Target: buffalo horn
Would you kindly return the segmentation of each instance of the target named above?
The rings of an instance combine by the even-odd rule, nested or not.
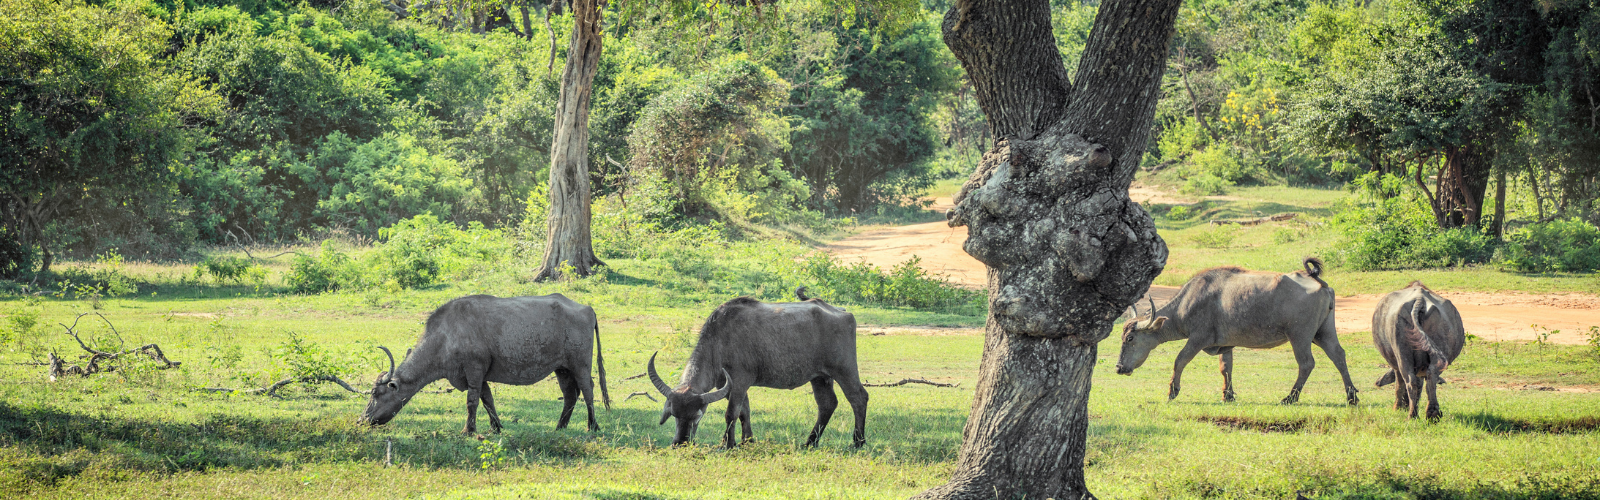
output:
[[[394,375],[395,369],[395,362],[393,358],[392,353],[390,350],[383,346],[378,346],[378,348],[385,352],[389,360],[390,364],[390,368],[386,373],[386,380],[392,380]]]
[[[1150,307],[1149,313],[1152,319],[1154,318],[1156,313],[1156,309],[1153,300],[1153,296],[1147,295],[1147,299]]]
[[[728,394],[731,388],[731,377],[724,367],[722,371],[725,380],[723,387],[713,392],[707,393],[700,396],[702,400],[703,404],[709,404],[725,398]]]
[[[653,353],[648,365],[647,370],[650,379],[656,388],[663,396],[669,396],[672,392],[672,387],[665,383],[658,374],[654,364],[657,353]]]

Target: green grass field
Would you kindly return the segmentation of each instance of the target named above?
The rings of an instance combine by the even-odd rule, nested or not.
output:
[[[718,403],[694,447],[670,448],[669,426],[657,426],[660,404],[627,394],[652,388],[640,374],[650,354],[659,350],[666,378],[676,377],[705,315],[724,299],[746,293],[773,300],[788,296],[769,267],[798,258],[805,246],[789,242],[732,246],[726,256],[643,261],[614,258],[604,279],[528,285],[529,269],[507,268],[460,274],[433,288],[294,295],[282,288],[287,258],[267,261],[269,279],[259,284],[220,284],[186,278],[187,264],[130,263],[125,270],[142,282],[137,294],[95,301],[89,298],[0,296],[0,327],[35,317],[30,335],[6,337],[0,356],[0,497],[537,498],[902,498],[942,482],[951,473],[980,360],[982,316],[968,308],[939,312],[848,304],[863,326],[858,340],[861,367],[868,383],[914,378],[961,383],[957,389],[911,385],[872,389],[867,448],[849,449],[850,409],[842,404],[820,449],[799,449],[816,412],[808,390],[753,390],[756,442],[734,450],[719,449]],[[1474,342],[1448,371],[1440,392],[1446,417],[1436,424],[1414,421],[1391,409],[1393,392],[1370,386],[1384,370],[1366,333],[1344,337],[1363,403],[1347,407],[1333,366],[1322,355],[1299,405],[1279,406],[1296,372],[1288,348],[1239,352],[1235,374],[1239,401],[1223,405],[1214,357],[1191,363],[1180,398],[1164,400],[1177,343],[1164,345],[1131,377],[1114,376],[1117,341],[1103,342],[1091,406],[1087,471],[1091,489],[1103,498],[1292,498],[1298,491],[1319,498],[1600,498],[1600,391],[1600,369],[1600,354],[1588,347]],[[454,297],[472,293],[513,295],[559,293],[594,306],[599,313],[614,406],[598,412],[602,433],[584,432],[581,406],[570,429],[553,429],[561,407],[554,382],[495,389],[508,427],[502,435],[462,436],[464,394],[421,394],[389,425],[374,429],[355,424],[366,399],[329,384],[287,386],[279,398],[196,391],[203,387],[260,388],[310,363],[331,366],[360,390],[386,365],[377,345],[401,350],[415,342],[428,311]],[[1286,271],[1336,242],[1316,224],[1341,192],[1284,188],[1237,188],[1234,199],[1210,201],[1187,220],[1157,219],[1173,253],[1159,284],[1178,284],[1200,268],[1225,264]],[[1327,277],[1341,293],[1379,293],[1420,276],[1436,289],[1596,292],[1594,275],[1524,276],[1484,267],[1432,272],[1356,273],[1334,267]],[[158,343],[182,368],[158,371],[149,362],[131,362],[118,371],[48,382],[38,361],[51,350],[74,362],[81,351],[60,325],[85,312],[100,312],[116,326],[115,333],[92,315],[79,324],[83,339],[98,345]],[[1216,248],[1210,218],[1245,218],[1282,211],[1302,212],[1298,221],[1243,228]],[[910,216],[889,214],[863,223],[891,223]],[[952,326],[964,329],[879,328],[898,325]]]
[[[659,304],[650,285],[610,284],[601,290],[573,290],[571,284],[520,285],[497,294],[564,292],[599,309],[614,407],[599,411],[602,433],[553,429],[560,407],[554,383],[497,389],[508,429],[484,442],[461,434],[463,394],[420,394],[392,424],[374,429],[354,424],[366,399],[329,385],[290,385],[279,398],[195,392],[199,386],[263,386],[289,369],[272,353],[293,333],[348,366],[351,382],[364,389],[382,365],[375,344],[404,347],[414,341],[431,306],[468,291],[453,287],[372,297],[359,293],[293,297],[203,286],[101,302],[127,344],[159,343],[183,368],[160,371],[139,363],[120,371],[47,383],[42,366],[19,364],[36,358],[12,349],[0,355],[0,497],[163,497],[379,498],[421,496],[457,498],[898,498],[937,484],[951,472],[976,373],[982,338],[977,335],[867,335],[859,336],[860,362],[869,383],[915,378],[962,383],[958,389],[911,386],[872,389],[868,447],[848,449],[850,410],[843,404],[819,450],[798,449],[815,415],[807,390],[756,389],[752,396],[757,443],[730,451],[714,447],[720,428],[706,424],[695,448],[668,448],[669,428],[656,426],[660,405],[627,393],[651,390],[647,379],[622,380],[640,372],[651,351],[662,350],[663,367],[681,367],[695,328],[714,303]],[[1177,344],[1164,345],[1133,377],[1114,376],[1116,341],[1104,344],[1092,402],[1088,473],[1092,488],[1104,498],[1288,498],[1298,490],[1333,498],[1600,498],[1600,394],[1506,389],[1526,385],[1592,388],[1600,384],[1600,358],[1580,347],[1473,344],[1447,374],[1450,383],[1440,391],[1447,417],[1436,425],[1411,421],[1392,409],[1392,391],[1365,389],[1360,407],[1344,406],[1336,372],[1322,356],[1300,405],[1278,406],[1295,373],[1287,348],[1239,353],[1236,372],[1239,402],[1220,404],[1220,381],[1210,358],[1191,364],[1184,394],[1170,403],[1163,398]],[[39,341],[67,357],[78,348],[54,324],[92,310],[88,301],[47,299],[36,305],[49,332]],[[982,318],[852,306],[864,325],[941,323],[974,327]],[[1363,334],[1346,337],[1354,377],[1366,389],[1383,370]],[[106,338],[109,331],[88,319],[80,327],[86,338]],[[384,468],[385,444],[392,444],[394,467]],[[0,308],[30,307],[10,298]]]

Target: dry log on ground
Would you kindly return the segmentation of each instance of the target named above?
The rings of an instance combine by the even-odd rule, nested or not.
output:
[[[1233,224],[1249,226],[1257,225],[1268,222],[1284,221],[1296,218],[1299,214],[1290,212],[1292,213],[1283,213],[1261,218],[1244,220],[1213,220],[1209,222],[1213,225],[1220,225]]]
[[[885,384],[878,384],[864,383],[863,386],[868,387],[894,387],[909,384],[924,384],[939,387],[958,387],[959,383],[949,384],[951,383],[939,383],[921,379],[903,379],[897,382]]]
[[[112,331],[119,344],[123,343],[120,333],[108,319],[97,313],[79,313],[71,326],[58,322],[65,330],[65,334],[73,338],[84,351],[88,352],[86,364],[82,367],[75,365],[67,366],[64,361],[53,352],[49,354],[47,362],[50,380],[55,381],[59,376],[70,375],[88,376],[95,373],[115,371],[116,366],[102,366],[101,363],[115,361],[125,355],[134,354],[142,354],[161,364],[158,369],[178,368],[182,363],[169,360],[157,344],[151,343],[133,349],[109,351],[104,351],[90,346],[82,340],[76,329],[82,317],[92,314],[102,319]]]

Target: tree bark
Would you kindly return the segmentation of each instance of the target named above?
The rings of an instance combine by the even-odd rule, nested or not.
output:
[[[588,147],[589,140],[588,119],[593,80],[602,51],[602,7],[599,0],[573,0],[574,21],[568,55],[561,80],[561,93],[556,112],[554,136],[551,152],[548,228],[547,243],[541,268],[534,281],[561,278],[563,264],[571,267],[578,276],[586,276],[594,273],[594,268],[603,264],[593,252],[590,228],[591,218],[591,189],[589,176]]]
[[[919,498],[1093,498],[1085,485],[1083,466],[1088,418],[1087,405],[1098,342],[1108,336],[1115,319],[1144,293],[1165,264],[1167,251],[1148,214],[1128,197],[1128,189],[1145,148],[1180,0],[1109,0],[1102,3],[1079,67],[1079,82],[1068,82],[1055,48],[1046,1],[963,0],[945,16],[944,39],[970,74],[997,141],[956,197],[949,224],[970,226],[964,249],[988,267],[989,314],[978,386],[963,436],[956,472],[948,483],[922,493]]]
[[[1504,168],[1497,171],[1496,184],[1496,195],[1494,221],[1492,229],[1492,233],[1496,241],[1503,241],[1503,234],[1505,218],[1505,204],[1507,175]]]

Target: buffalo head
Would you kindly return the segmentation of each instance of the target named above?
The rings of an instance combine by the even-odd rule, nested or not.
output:
[[[360,421],[374,426],[385,424],[392,419],[409,400],[413,394],[401,389],[395,377],[395,363],[391,352],[385,347],[380,346],[379,349],[383,350],[388,357],[391,366],[389,370],[380,374],[377,379],[372,390],[369,402],[361,417]]]
[[[693,440],[700,422],[708,405],[726,397],[731,387],[731,378],[725,369],[722,369],[723,387],[707,393],[695,393],[687,383],[681,389],[674,389],[663,381],[658,374],[654,365],[655,355],[653,353],[647,368],[649,377],[656,388],[664,397],[663,411],[658,425],[664,424],[670,416],[676,418],[677,426],[672,445],[677,446]]]
[[[1161,343],[1160,331],[1169,318],[1165,316],[1155,316],[1156,311],[1153,302],[1150,298],[1150,315],[1136,317],[1127,321],[1124,325],[1123,330],[1121,351],[1116,368],[1116,372],[1121,375],[1131,375],[1133,371],[1143,364],[1152,350]]]

